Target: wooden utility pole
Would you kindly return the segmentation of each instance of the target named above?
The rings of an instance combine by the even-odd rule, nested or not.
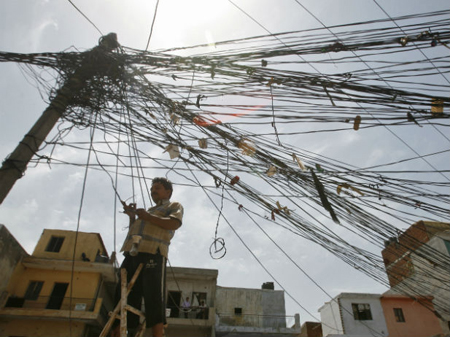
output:
[[[84,56],[83,61],[80,66],[58,91],[54,98],[41,116],[12,153],[5,159],[0,170],[0,204],[1,204],[17,180],[23,176],[29,162],[37,152],[47,136],[66,109],[73,102],[73,98],[77,96],[88,80],[95,74],[100,74],[110,68],[105,64],[105,55],[118,47],[117,37],[115,33],[110,33],[100,39],[99,45],[91,50],[81,54]]]

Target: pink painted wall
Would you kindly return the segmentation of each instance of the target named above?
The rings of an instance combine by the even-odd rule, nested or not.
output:
[[[381,298],[381,303],[384,313],[387,326],[389,333],[389,337],[402,337],[406,336],[413,337],[428,337],[441,334],[444,335],[438,319],[434,314],[434,313],[419,303],[408,297],[399,295],[383,295]],[[394,313],[394,308],[401,308],[406,322],[397,322]],[[420,301],[433,310],[434,310],[430,297],[426,298],[421,298]]]

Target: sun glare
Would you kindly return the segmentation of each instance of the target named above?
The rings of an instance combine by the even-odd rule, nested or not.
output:
[[[165,47],[186,46],[206,43],[213,46],[226,26],[225,14],[230,10],[230,6],[224,0],[195,0],[191,1],[179,0],[160,1],[155,27],[155,38],[158,42],[158,48],[162,44],[164,49]]]

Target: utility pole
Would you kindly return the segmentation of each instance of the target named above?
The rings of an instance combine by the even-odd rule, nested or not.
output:
[[[87,81],[95,74],[101,74],[110,68],[105,63],[105,55],[118,47],[117,37],[115,33],[110,33],[100,39],[99,45],[91,50],[84,53],[84,59],[80,66],[58,91],[56,95],[45,110],[41,116],[12,153],[5,159],[0,169],[0,204],[1,204],[17,180],[23,176],[29,162],[36,153],[43,142],[58,120],[80,91],[85,86]]]

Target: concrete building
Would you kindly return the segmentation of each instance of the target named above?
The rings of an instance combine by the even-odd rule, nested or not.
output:
[[[272,336],[291,336],[300,334],[300,327],[299,316],[297,315],[291,319],[292,327],[287,329],[287,319],[285,309],[284,291],[278,290],[274,290],[273,283],[264,283],[261,289],[231,288],[218,286],[216,293],[216,336],[260,336],[269,334]]]
[[[435,310],[435,314],[439,319],[444,334],[450,334],[450,223],[419,221],[397,237],[387,241],[382,254],[391,288],[396,293],[406,295],[413,298],[431,296],[433,306],[429,306],[428,310]]]
[[[320,322],[310,322],[306,321],[308,322],[303,323],[301,327],[301,331],[299,337],[323,337],[322,326]]]
[[[319,310],[322,324],[323,336],[345,335],[370,336],[388,336],[388,330],[382,306],[380,301],[381,295],[375,294],[341,293],[330,301],[325,303]]]
[[[66,336],[70,332],[70,336],[97,336],[108,318],[108,313],[112,308],[112,297],[116,281],[116,276],[114,264],[109,258],[99,233],[87,233],[59,230],[44,230],[31,256],[21,251],[16,244],[10,244],[10,250],[17,253],[10,259],[12,264],[16,260],[13,272],[8,275],[2,274],[2,283],[7,283],[2,294],[2,303],[0,303],[0,336]],[[4,253],[9,256],[9,250]],[[8,257],[2,256],[2,261]]]
[[[2,272],[0,279],[0,296],[2,295],[4,298],[0,297],[0,304],[5,302],[6,290],[10,279],[17,265],[22,259],[24,257],[29,255],[27,253],[11,234],[8,230],[4,225],[0,224],[0,269]]]
[[[216,290],[218,271],[209,269],[171,267],[167,269],[167,303],[168,323],[167,334],[170,336],[214,336],[216,296]],[[188,297],[191,304],[191,308],[184,312],[181,303]],[[203,300],[205,307],[201,306]]]
[[[414,299],[404,295],[398,294],[391,290],[389,290],[381,296],[381,303],[390,337],[420,337],[443,336],[443,332],[438,318],[430,308],[434,308],[432,303],[433,297],[421,297]]]

